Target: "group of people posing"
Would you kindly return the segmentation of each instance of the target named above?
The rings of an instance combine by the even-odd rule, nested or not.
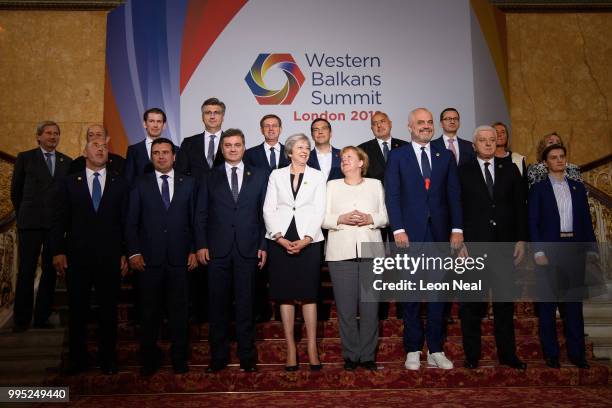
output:
[[[57,123],[46,121],[37,128],[38,148],[18,154],[10,194],[16,211],[19,240],[19,266],[14,313],[14,332],[26,332],[34,315],[34,327],[48,328],[56,276],[65,277],[69,296],[69,375],[89,369],[86,343],[88,311],[93,286],[98,307],[98,364],[103,373],[116,374],[117,310],[122,276],[136,270],[140,330],[141,374],[151,376],[160,368],[164,357],[157,343],[163,317],[167,315],[172,367],[176,374],[189,372],[189,305],[195,295],[208,301],[210,363],[205,371],[212,373],[224,370],[230,362],[230,325],[232,304],[241,371],[256,372],[254,297],[258,277],[266,267],[269,277],[269,299],[278,304],[286,342],[286,372],[300,369],[294,330],[296,305],[300,305],[307,335],[308,368],[314,372],[322,369],[316,342],[317,316],[321,265],[326,260],[332,280],[345,370],[376,370],[380,304],[360,298],[360,276],[372,273],[372,259],[362,252],[362,243],[391,242],[402,248],[416,242],[449,242],[449,249],[461,251],[464,242],[516,242],[510,268],[523,260],[527,242],[595,241],[584,187],[577,168],[567,164],[566,149],[558,135],[546,135],[538,151],[539,162],[527,168],[524,157],[509,150],[509,132],[503,123],[475,128],[471,143],[458,137],[460,114],[454,107],[443,110],[439,119],[444,135],[435,140],[433,113],[421,107],[410,112],[408,126],[412,142],[391,137],[392,121],[383,111],[371,116],[372,139],[358,146],[331,147],[332,124],[322,117],[311,122],[310,135],[294,134],[281,143],[282,119],[273,114],[264,116],[259,123],[265,142],[246,150],[245,135],[238,129],[222,129],[226,106],[219,99],[208,98],[201,107],[205,131],[184,139],[180,148],[162,136],[167,117],[161,109],[153,108],[143,114],[146,139],[129,147],[126,159],[108,152],[109,136],[102,125],[89,125],[83,156],[73,160],[56,150],[61,135]],[[447,314],[444,302],[427,302],[426,326],[421,319],[419,301],[398,304],[404,320],[405,368],[418,371],[425,342],[428,366],[452,370],[453,364],[443,352]],[[494,302],[494,326],[499,363],[522,370],[527,365],[516,356],[512,302]],[[477,368],[480,360],[480,325],[485,303],[463,303],[460,310],[466,368]],[[581,302],[564,305],[569,360],[578,367],[587,368]],[[555,321],[556,303],[538,303],[541,341],[547,366],[559,368],[559,353]],[[564,267],[564,257],[544,249],[534,255],[538,267]],[[190,271],[206,267],[208,292],[189,291]],[[36,263],[42,247],[42,274],[34,309],[33,286]]]

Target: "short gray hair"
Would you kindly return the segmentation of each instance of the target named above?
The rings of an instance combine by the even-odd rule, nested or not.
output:
[[[487,125],[481,125],[476,128],[473,133],[472,138],[472,142],[474,143],[476,138],[480,132],[484,132],[488,131],[493,133],[493,135],[497,137],[497,133],[495,129],[491,126]]]
[[[311,144],[309,139],[306,135],[302,133],[297,133],[299,134],[290,135],[292,136],[288,137],[285,143],[285,149],[284,153],[286,158],[290,160],[289,154],[290,155],[291,154],[295,144],[299,141],[301,140],[305,141],[308,145],[309,150],[311,150]]]

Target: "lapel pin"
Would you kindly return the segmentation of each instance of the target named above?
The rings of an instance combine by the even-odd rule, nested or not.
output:
[[[305,185],[309,183],[306,181],[303,182],[304,186]]]
[[[249,171],[247,171],[246,175],[249,176],[251,175],[251,172]]]
[[[392,147],[397,148],[398,146],[398,144],[396,143],[392,145]]]
[[[80,176],[78,176],[77,179],[78,181],[82,181],[82,177]]]
[[[440,153],[436,153],[436,157],[439,157],[440,155]]]
[[[500,164],[499,163],[498,168],[502,168],[503,166],[504,165]]]
[[[181,178],[179,178],[179,181],[182,182],[184,180]]]
[[[573,190],[576,190],[576,187],[574,186],[572,186]]]
[[[64,161],[62,156],[61,158],[60,156],[60,162],[63,162]]]

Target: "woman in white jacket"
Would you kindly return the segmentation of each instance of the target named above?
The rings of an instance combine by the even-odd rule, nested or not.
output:
[[[326,209],[323,227],[329,231],[326,249],[326,256],[332,280],[338,317],[345,369],[350,371],[356,369],[358,365],[370,370],[376,370],[375,353],[378,341],[378,303],[371,300],[363,301],[360,289],[360,275],[372,274],[372,256],[385,256],[380,229],[389,223],[385,204],[383,187],[379,180],[364,177],[368,167],[368,155],[358,147],[348,146],[341,150],[341,169],[345,177],[341,179],[329,181],[327,185],[327,194]],[[359,324],[356,318],[359,309]],[[362,243],[368,243],[362,247]]]

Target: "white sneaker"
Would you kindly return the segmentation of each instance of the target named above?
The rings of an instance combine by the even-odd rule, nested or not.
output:
[[[428,351],[428,365],[431,367],[435,367],[447,370],[453,369],[454,366],[452,362],[445,356],[444,352],[440,352],[432,353],[430,354]]]
[[[419,370],[420,366],[420,357],[421,351],[418,351],[414,352],[408,352],[406,358],[405,365],[406,369],[411,370]]]

